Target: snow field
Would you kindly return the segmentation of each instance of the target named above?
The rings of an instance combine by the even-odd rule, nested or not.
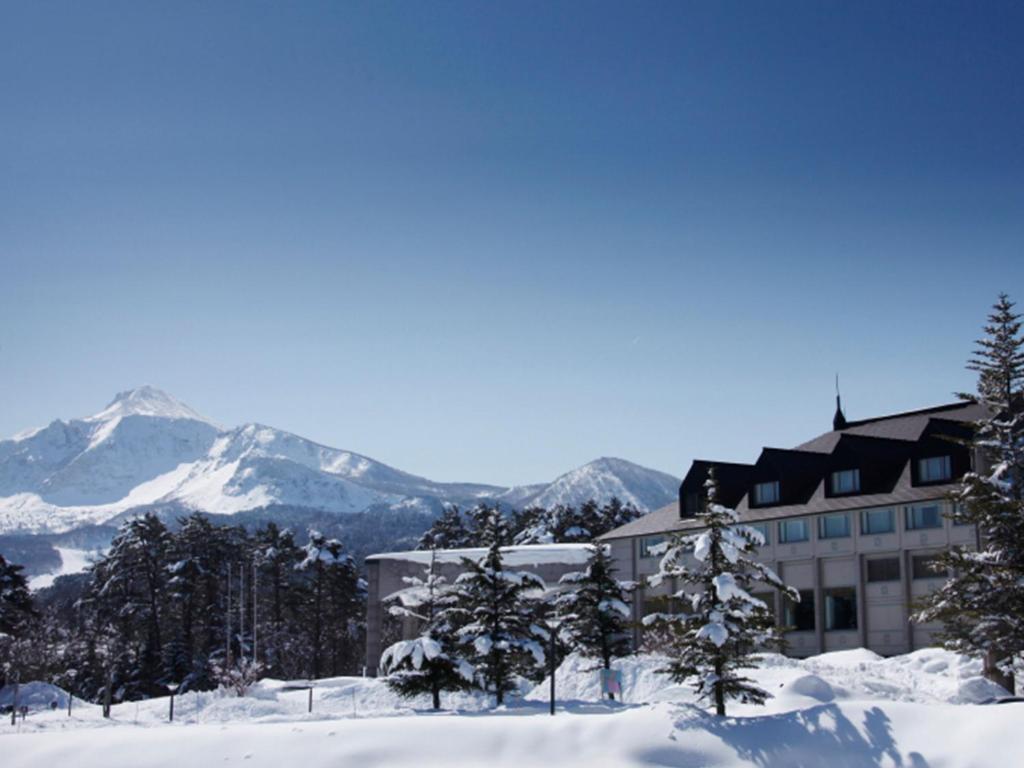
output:
[[[167,724],[168,698],[115,705],[111,721],[101,718],[99,707],[74,701],[73,717],[47,707],[60,690],[44,684],[22,687],[34,712],[16,728],[1,720],[3,766],[169,767],[184,763],[199,766],[241,762],[245,766],[477,766],[799,766],[1003,767],[1024,747],[1024,734],[1018,725],[1024,705],[973,706],[967,703],[1000,691],[979,677],[980,664],[937,648],[885,660],[863,649],[799,660],[768,654],[750,675],[775,696],[763,707],[730,704],[730,717],[721,720],[694,706],[690,688],[674,685],[657,671],[665,660],[643,655],[615,662],[623,677],[625,703],[600,703],[597,676],[588,661],[569,656],[555,675],[560,712],[553,718],[547,715],[548,681],[529,687],[509,706],[491,710],[491,698],[478,694],[444,695],[445,712],[431,713],[427,698],[403,702],[378,679],[334,678],[315,682],[313,715],[307,714],[307,691],[284,691],[287,683],[265,679],[243,699],[224,692],[190,693],[175,698],[175,724]],[[0,705],[9,703],[9,690],[0,691]]]

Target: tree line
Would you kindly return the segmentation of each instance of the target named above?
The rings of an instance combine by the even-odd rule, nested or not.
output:
[[[0,561],[0,584],[5,584],[0,603],[0,660],[3,679],[46,679],[89,701],[125,701],[166,694],[170,685],[180,690],[204,690],[266,675],[289,679],[361,673],[365,630],[365,583],[340,541],[309,530],[301,546],[294,533],[271,523],[250,533],[243,528],[216,525],[200,513],[186,516],[173,531],[153,513],[124,522],[107,552],[81,578],[63,577],[46,594],[46,603],[34,607],[19,567]]]
[[[614,497],[602,506],[592,499],[577,506],[560,504],[549,508],[534,505],[512,511],[505,515],[501,530],[499,546],[555,543],[574,543],[589,542],[606,533],[640,517],[642,513],[634,506]],[[494,531],[488,532],[487,527],[493,514],[500,510],[500,505],[480,503],[466,513],[454,504],[447,505],[442,513],[420,539],[417,548],[421,550],[487,547],[492,543],[489,537]]]

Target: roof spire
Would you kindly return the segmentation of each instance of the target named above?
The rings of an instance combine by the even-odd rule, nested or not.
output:
[[[836,410],[833,419],[833,430],[837,431],[845,429],[847,426],[847,422],[843,413],[841,405],[841,398],[839,386],[839,376],[836,372],[835,382],[836,394]]]

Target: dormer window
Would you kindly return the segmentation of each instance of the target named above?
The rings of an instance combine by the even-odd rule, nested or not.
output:
[[[951,457],[948,455],[943,456],[923,458],[918,460],[918,481],[921,483],[929,483],[940,482],[950,480],[952,476]]]
[[[831,475],[831,493],[835,495],[859,493],[861,488],[859,469],[848,469],[834,472]]]
[[[760,506],[777,503],[780,498],[780,492],[779,481],[757,483],[754,487],[754,501],[756,506]]]

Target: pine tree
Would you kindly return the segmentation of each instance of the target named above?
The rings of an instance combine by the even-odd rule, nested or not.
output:
[[[28,640],[28,629],[37,616],[22,567],[9,562],[0,553],[0,688],[5,684],[7,678],[21,666],[19,658],[22,652],[18,645]]]
[[[594,537],[601,535],[635,520],[641,516],[641,512],[631,504],[624,504],[617,496],[613,496],[608,503],[601,508],[601,529]]]
[[[420,539],[417,548],[421,550],[467,548],[475,545],[472,535],[466,526],[458,506],[453,504],[446,504],[442,513]]]
[[[300,601],[296,566],[303,560],[304,554],[296,543],[292,532],[271,522],[263,529],[256,532],[254,539],[254,556],[257,568],[259,612],[257,617],[260,655],[272,675],[283,677],[298,676],[293,627],[299,623],[297,617]]]
[[[778,646],[782,642],[768,607],[749,593],[757,583],[783,590],[794,600],[799,600],[798,593],[784,585],[774,571],[753,559],[757,548],[763,544],[763,537],[756,529],[739,524],[737,512],[717,503],[717,483],[712,469],[705,484],[707,503],[699,518],[705,530],[699,534],[675,537],[661,561],[659,574],[651,581],[655,585],[665,579],[673,579],[684,586],[673,596],[691,609],[681,614],[652,614],[644,617],[644,625],[658,624],[674,626],[674,658],[665,670],[676,683],[695,679],[694,686],[700,699],[714,701],[717,715],[724,716],[727,699],[738,699],[744,703],[763,704],[769,694],[739,671],[756,666],[754,653],[757,648]],[[692,566],[685,563],[690,554],[697,562]]]
[[[555,598],[555,608],[561,619],[559,634],[573,648],[586,657],[597,659],[603,669],[610,670],[612,658],[629,655],[633,651],[628,629],[630,610],[625,602],[633,584],[615,579],[613,562],[605,545],[595,544],[590,547],[590,554],[584,570],[563,575],[559,582],[569,589]]]
[[[985,658],[986,674],[1013,692],[1012,667],[1024,654],[1024,462],[1024,339],[1021,335],[1021,320],[1007,294],[1001,294],[984,328],[984,334],[966,367],[978,373],[977,395],[960,395],[966,400],[982,405],[987,415],[975,424],[971,442],[976,466],[962,478],[953,495],[955,523],[976,525],[981,545],[977,551],[954,549],[940,557],[938,566],[952,572],[951,578],[937,591],[928,596],[916,618],[920,621],[943,621],[943,645],[955,651]]]
[[[436,571],[436,551],[432,551],[430,564],[426,570],[424,578],[406,577],[403,581],[409,586],[393,598],[398,602],[389,608],[390,615],[415,622],[420,625],[420,633],[416,638],[397,642],[384,651],[381,658],[381,668],[387,676],[386,684],[404,698],[410,698],[426,693],[430,693],[434,710],[440,709],[440,694],[444,691],[468,690],[472,680],[472,668],[458,659],[456,651],[456,638],[450,610],[457,602],[446,579]]]
[[[118,698],[133,698],[165,692],[161,682],[163,675],[162,645],[164,640],[166,595],[171,537],[166,527],[155,514],[150,513],[126,522],[117,533],[106,556],[94,565],[92,571],[94,580],[91,598],[100,608],[100,621],[106,621],[116,629],[124,651],[116,657],[117,668],[114,672],[120,693]]]
[[[455,582],[456,607],[447,612],[459,626],[457,635],[463,657],[474,667],[478,683],[483,690],[495,693],[497,705],[503,704],[505,694],[514,689],[516,675],[530,675],[543,665],[545,657],[542,642],[548,634],[535,621],[534,600],[527,594],[532,590],[543,590],[544,584],[540,578],[530,573],[504,571],[501,547],[510,537],[507,522],[496,507],[492,507],[486,517],[480,520],[481,537],[489,543],[487,554],[478,561],[467,558],[462,560],[465,571]]]
[[[504,516],[497,504],[478,503],[469,513],[469,539],[472,547],[510,546],[513,542],[513,532],[508,520]]]

